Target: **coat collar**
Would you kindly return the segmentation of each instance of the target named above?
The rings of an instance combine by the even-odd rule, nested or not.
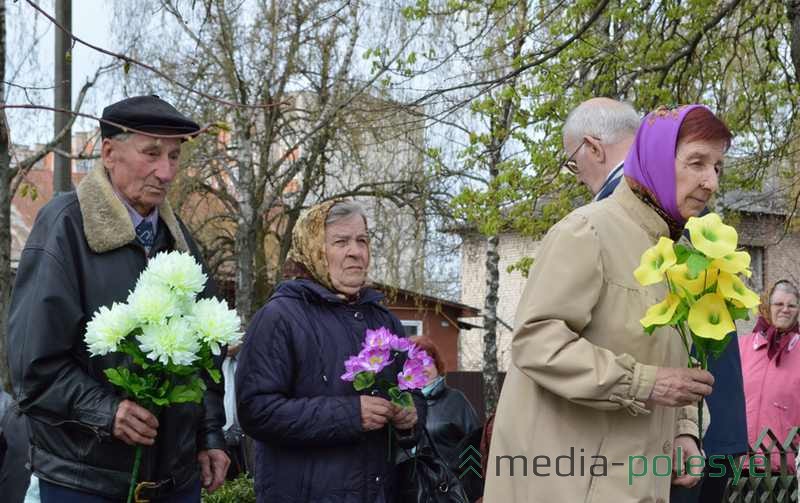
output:
[[[618,203],[629,215],[648,235],[654,242],[663,236],[669,237],[669,228],[666,222],[659,216],[657,212],[640,199],[633,191],[628,184],[624,176],[610,198]]]
[[[104,253],[121,247],[133,241],[136,236],[132,221],[125,207],[116,195],[103,166],[97,166],[82,180],[77,189],[78,200],[80,205],[85,235],[90,248],[96,253]],[[159,207],[159,217],[169,230],[175,241],[175,248],[180,251],[189,252],[189,247],[175,215],[169,203],[165,200]]]
[[[758,350],[767,348],[769,344],[769,341],[766,335],[760,331],[753,332],[753,340],[752,344],[754,350]],[[790,339],[785,351],[788,352],[792,351],[800,342],[800,333],[795,332],[790,334],[785,334],[784,337],[789,337]]]

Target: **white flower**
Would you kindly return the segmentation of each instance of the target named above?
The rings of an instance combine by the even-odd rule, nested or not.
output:
[[[110,309],[105,306],[100,307],[94,314],[91,320],[87,325],[85,339],[89,352],[93,356],[101,356],[117,350],[119,343],[133,330],[137,327],[137,322],[130,309],[126,304],[114,303]]]
[[[198,358],[197,354],[200,349],[200,343],[189,323],[182,318],[175,317],[165,324],[143,326],[143,333],[136,337],[140,344],[142,351],[146,353],[149,359],[166,364],[170,362],[179,365],[189,365]]]
[[[235,311],[229,309],[225,302],[213,298],[198,300],[192,308],[189,318],[193,324],[193,328],[199,335],[202,341],[208,344],[214,355],[220,355],[220,345],[237,343],[241,338],[242,334],[239,330],[242,323]]]
[[[172,289],[175,294],[194,300],[197,294],[203,290],[207,279],[199,263],[188,253],[174,251],[159,253],[149,261],[147,267],[140,276],[138,284],[160,284],[165,285]]]
[[[168,287],[161,285],[140,281],[134,290],[129,296],[128,301],[133,315],[139,323],[161,324],[165,322],[168,317],[174,316],[180,314],[181,310],[181,299],[170,291]]]

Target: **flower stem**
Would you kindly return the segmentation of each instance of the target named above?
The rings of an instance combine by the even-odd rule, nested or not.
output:
[[[127,499],[127,503],[132,503],[137,483],[137,477],[141,462],[143,448],[141,445],[137,445],[136,447],[134,463],[131,476],[131,480],[128,497]]]
[[[701,397],[697,405],[698,409],[698,423],[699,428],[698,441],[698,448],[702,454],[703,438],[703,408],[704,398]],[[706,370],[708,369],[708,359],[707,355],[703,352],[701,359],[701,369]]]

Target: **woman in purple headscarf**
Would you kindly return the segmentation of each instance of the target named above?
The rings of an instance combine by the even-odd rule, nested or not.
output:
[[[537,252],[535,262],[517,311],[512,347],[512,365],[505,380],[494,425],[484,501],[488,503],[512,501],[539,502],[668,502],[676,444],[682,458],[699,453],[692,439],[699,434],[695,404],[712,391],[713,377],[707,371],[685,368],[685,352],[679,339],[668,333],[645,334],[639,321],[649,307],[667,294],[663,284],[641,287],[632,276],[643,252],[663,236],[680,237],[686,219],[699,214],[717,189],[723,158],[732,137],[727,128],[707,107],[692,105],[671,109],[658,109],[643,120],[624,165],[625,178],[610,198],[575,210],[550,230]],[[683,473],[674,482],[689,486],[700,479]]]

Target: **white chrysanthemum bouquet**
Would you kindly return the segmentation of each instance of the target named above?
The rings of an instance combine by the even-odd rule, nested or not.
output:
[[[115,351],[131,356],[132,365],[106,369],[105,373],[111,383],[140,405],[151,410],[176,404],[190,402],[201,403],[206,387],[201,375],[205,372],[216,383],[220,383],[221,373],[214,367],[213,356],[221,354],[221,346],[237,343],[242,337],[240,318],[224,302],[216,299],[195,299],[204,288],[207,278],[200,265],[190,254],[180,252],[158,253],[141,274],[126,303],[114,303],[110,308],[103,306],[93,316],[87,327],[85,341],[91,356],[101,356]],[[141,457],[142,446],[137,447],[128,502],[132,498]]]

